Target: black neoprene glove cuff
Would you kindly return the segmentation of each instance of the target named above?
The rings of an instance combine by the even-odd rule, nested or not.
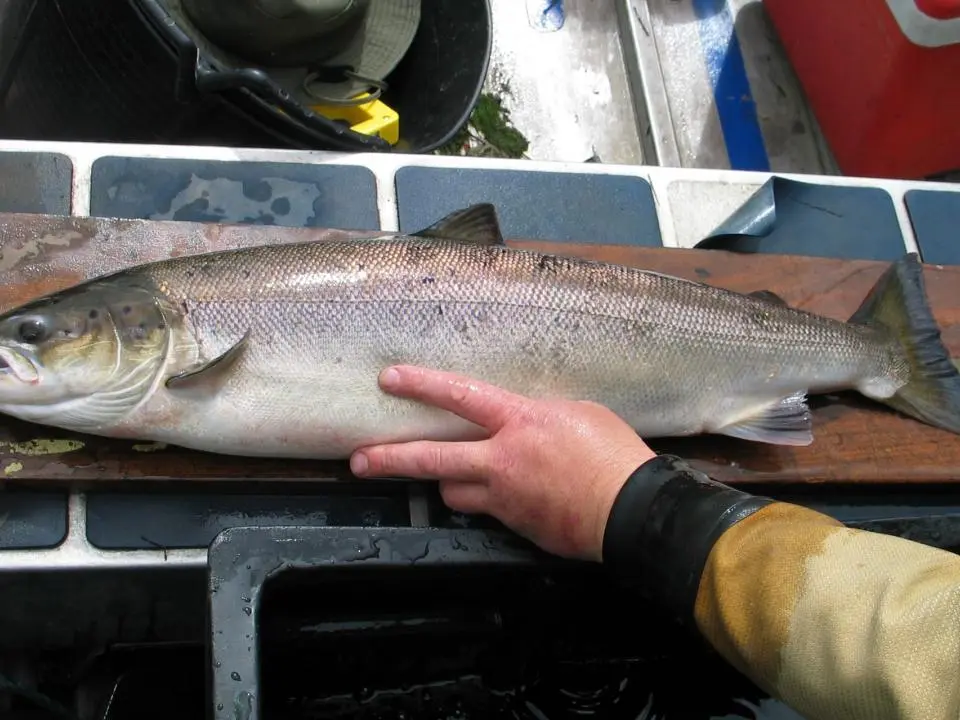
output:
[[[675,455],[660,455],[638,467],[620,490],[608,519],[603,542],[603,562],[621,582],[632,587],[647,599],[659,605],[682,624],[689,625],[693,619],[694,606],[702,573],[712,547],[728,528],[771,502],[769,498],[754,496],[719,483],[691,467]]]

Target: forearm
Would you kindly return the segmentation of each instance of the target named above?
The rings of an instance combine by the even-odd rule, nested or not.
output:
[[[604,561],[618,577],[661,605],[681,621],[696,627],[717,651],[760,686],[810,718],[933,719],[960,716],[960,559],[953,554],[893,537],[849,529],[832,518],[801,507],[749,495],[712,481],[675,458],[663,455],[640,468],[622,490],[611,512],[604,541]]]

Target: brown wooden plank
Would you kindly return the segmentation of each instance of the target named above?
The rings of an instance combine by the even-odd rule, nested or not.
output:
[[[855,396],[821,400],[815,410],[815,443],[807,448],[774,447],[714,436],[654,442],[657,448],[691,458],[719,479],[738,484],[754,482],[931,482],[960,480],[960,436],[937,430]],[[134,264],[168,256],[251,245],[372,234],[326,230],[0,214],[0,310],[85,279]],[[160,480],[332,480],[350,477],[345,464],[227,457],[175,448],[152,449],[148,444],[81,436],[7,419],[0,422],[0,478],[29,482],[95,483],[131,479]],[[795,306],[843,320],[851,314],[886,267],[886,263],[768,255],[739,255],[718,251],[580,245],[513,240],[510,245],[648,268],[744,292],[768,288]],[[960,357],[960,267],[924,266],[928,293],[947,346]]]

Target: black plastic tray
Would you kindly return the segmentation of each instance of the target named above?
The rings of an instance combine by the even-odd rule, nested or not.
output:
[[[658,716],[709,718],[737,712],[736,699],[763,695],[695,639],[611,584],[599,567],[546,556],[509,533],[488,530],[396,529],[295,527],[243,528],[224,530],[211,545],[209,557],[209,659],[212,717],[218,720],[302,720],[318,718],[562,718],[588,715],[600,718],[636,718],[654,699]],[[672,689],[679,675],[700,677],[698,695]]]

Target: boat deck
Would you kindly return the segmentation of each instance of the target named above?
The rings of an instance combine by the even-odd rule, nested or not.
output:
[[[575,162],[594,161],[692,168],[750,170],[812,174],[835,174],[835,165],[760,0],[562,0],[491,0],[494,28],[494,48],[486,91],[501,100],[516,128],[530,143],[525,156],[533,160]]]

